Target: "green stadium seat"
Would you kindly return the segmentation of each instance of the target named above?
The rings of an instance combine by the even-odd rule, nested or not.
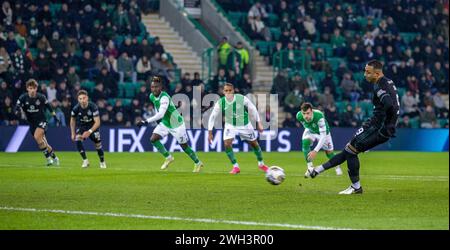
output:
[[[34,48],[29,48],[31,54],[33,58],[34,59],[38,57],[38,52],[39,54],[38,49]]]
[[[278,21],[279,19],[278,15],[271,13],[268,16],[268,26],[271,27],[276,27],[278,25]]]
[[[122,100],[122,106],[127,107],[131,105],[132,99],[122,98],[109,98],[107,101],[108,104],[112,106],[114,106],[116,102],[117,99],[118,101],[118,99]]]
[[[229,13],[228,11],[228,18],[231,23],[235,26],[240,26],[245,20],[247,13],[245,12],[230,11]]]
[[[313,72],[313,76],[315,80],[316,79],[320,84],[325,77],[326,75],[326,72],[320,71],[318,72]]]
[[[327,57],[332,57],[333,55],[333,49],[331,45],[332,44],[326,43],[312,43],[311,45],[316,51],[318,47],[322,48],[324,50]]]
[[[263,41],[259,40],[261,41],[256,41],[256,46],[258,50],[259,50],[262,55],[267,56],[271,50],[271,48],[275,47],[276,46],[276,42],[270,41]]]
[[[444,128],[447,123],[448,125],[448,119],[438,119],[438,123],[442,129],[443,128]]]
[[[62,4],[56,3],[50,3],[49,8],[50,11],[52,16],[56,16],[54,15],[59,12],[61,10]]]
[[[420,124],[419,118],[417,117],[413,118],[410,119],[411,128],[419,128]]]
[[[145,36],[147,32],[147,28],[143,22],[141,22],[139,23],[140,35],[141,37]]]
[[[273,40],[278,41],[281,35],[281,31],[280,27],[273,27],[275,28],[270,28],[270,31],[272,35]]]
[[[338,112],[338,113],[342,113],[344,112],[347,105],[347,102],[345,101],[336,101],[335,104],[336,104],[336,108]]]
[[[344,58],[336,57],[331,57],[326,60],[329,62],[330,66],[334,72],[335,71],[336,71],[339,66],[341,62],[345,62],[345,59]]]
[[[400,32],[399,34],[408,45],[418,34],[419,33],[409,32]]]
[[[353,75],[354,80],[359,83],[363,82],[364,80],[364,72],[355,72]]]
[[[406,92],[406,89],[404,88],[398,88],[397,91],[398,94],[400,99],[401,101],[401,99]]]
[[[94,88],[95,88],[96,84],[95,82],[87,80],[84,81],[80,83],[81,87],[85,89],[89,92],[92,93]]]
[[[371,116],[373,113],[373,104],[370,102],[364,101],[360,101],[358,105],[360,106],[362,110],[366,115],[367,116]]]

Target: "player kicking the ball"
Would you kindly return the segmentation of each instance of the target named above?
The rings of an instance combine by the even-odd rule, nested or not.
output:
[[[102,146],[99,129],[101,121],[100,121],[98,108],[95,104],[89,101],[88,93],[84,90],[80,90],[77,95],[78,104],[72,109],[70,122],[71,136],[72,141],[75,141],[78,150],[83,160],[82,168],[87,168],[89,164],[83,145],[83,141],[88,138],[95,143],[95,145],[100,161],[100,168],[106,168],[106,164],[104,160],[104,152]]]
[[[176,108],[170,96],[166,92],[162,91],[162,81],[160,77],[154,75],[151,85],[151,93],[149,97],[150,100],[154,105],[157,112],[154,116],[142,121],[138,122],[139,127],[160,120],[160,122],[153,131],[150,139],[153,146],[157,148],[160,153],[165,157],[165,161],[161,167],[161,171],[167,169],[170,163],[174,161],[174,157],[169,153],[160,141],[164,137],[165,137],[170,133],[178,142],[184,151],[195,163],[193,172],[200,172],[203,166],[203,164],[198,158],[196,154],[188,144],[188,138],[183,118]]]
[[[230,160],[233,166],[233,167],[229,174],[236,174],[240,173],[240,169],[233,152],[232,144],[235,136],[239,135],[242,140],[246,140],[253,150],[258,160],[258,168],[266,172],[268,171],[268,167],[264,164],[261,150],[253,127],[249,119],[248,114],[249,112],[254,115],[259,133],[263,131],[263,129],[258,112],[254,104],[246,97],[240,94],[234,94],[234,86],[230,83],[226,83],[224,86],[224,92],[225,96],[220,99],[215,104],[211,115],[209,119],[208,127],[209,133],[209,142],[211,145],[213,138],[213,129],[216,117],[221,113],[225,116],[225,125],[223,137],[226,154]]]
[[[385,77],[382,71],[383,66],[381,62],[377,60],[371,60],[365,67],[365,71],[364,75],[367,81],[375,85],[373,98],[374,110],[374,115],[363,123],[362,127],[358,129],[355,135],[347,145],[343,151],[335,156],[326,163],[315,168],[308,168],[308,176],[314,178],[322,172],[347,161],[349,177],[352,183],[347,189],[340,192],[339,194],[362,194],[363,190],[360,184],[359,172],[360,164],[358,154],[366,151],[388,141],[391,137],[395,137],[395,133],[397,121],[399,114],[399,99],[396,88],[393,81]]]
[[[30,132],[36,141],[40,150],[41,149],[47,160],[47,166],[54,165],[59,165],[59,159],[55,154],[52,147],[48,143],[45,135],[47,127],[47,123],[45,115],[45,110],[49,110],[56,121],[59,125],[59,121],[53,109],[48,101],[45,96],[40,93],[37,93],[38,84],[36,80],[31,79],[26,82],[26,87],[27,93],[22,94],[19,98],[15,107],[15,113],[17,117],[21,117],[20,116],[23,111],[30,126]]]
[[[305,159],[307,163],[307,170],[305,174],[305,178],[308,174],[308,168],[314,167],[312,162],[321,148],[324,150],[328,159],[331,159],[335,154],[333,150],[334,148],[329,126],[325,118],[323,113],[319,110],[313,108],[312,104],[308,103],[303,103],[299,111],[296,116],[297,120],[305,127],[302,138],[302,150],[304,154]],[[342,175],[342,171],[339,165],[336,168],[336,175]],[[318,141],[314,149],[311,152],[311,145],[316,141]]]

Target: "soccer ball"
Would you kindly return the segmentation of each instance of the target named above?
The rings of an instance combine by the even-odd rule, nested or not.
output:
[[[266,180],[273,185],[277,185],[281,184],[284,180],[285,179],[285,175],[284,171],[281,167],[277,166],[271,166],[267,172],[266,175]]]

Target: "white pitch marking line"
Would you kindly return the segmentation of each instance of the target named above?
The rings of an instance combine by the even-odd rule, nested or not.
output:
[[[258,226],[277,227],[297,229],[327,230],[361,230],[363,229],[341,228],[330,227],[316,226],[312,226],[296,224],[272,223],[268,223],[248,221],[223,220],[217,219],[195,218],[172,217],[170,216],[154,216],[150,215],[130,214],[118,213],[104,212],[82,211],[59,210],[55,209],[48,209],[26,208],[9,207],[3,206],[0,210],[10,211],[31,212],[37,212],[64,214],[78,215],[101,216],[112,217],[133,218],[161,220],[183,221],[204,223],[221,224],[245,225],[250,226]]]

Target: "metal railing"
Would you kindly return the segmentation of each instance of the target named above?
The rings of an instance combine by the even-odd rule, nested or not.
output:
[[[275,53],[272,58],[273,74],[273,78],[280,70],[286,70],[294,72],[307,72],[311,71],[311,56],[304,50],[289,50],[285,49]]]

